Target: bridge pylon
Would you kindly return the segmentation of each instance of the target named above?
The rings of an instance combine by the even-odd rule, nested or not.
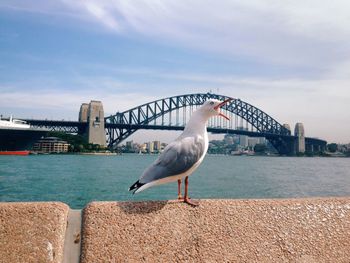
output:
[[[106,138],[105,127],[104,114],[103,105],[101,101],[90,100],[90,103],[83,103],[80,108],[79,117],[79,122],[84,122],[88,123],[87,128],[79,132],[86,136],[87,136],[88,143],[97,144],[104,147],[106,146]]]

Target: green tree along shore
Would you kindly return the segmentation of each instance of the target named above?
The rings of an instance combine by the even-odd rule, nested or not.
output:
[[[327,147],[328,151],[333,153],[337,151],[338,149],[338,145],[335,143],[331,143],[327,145]]]
[[[52,137],[56,137],[68,142],[70,144],[69,147],[69,152],[94,152],[105,151],[109,149],[105,147],[103,147],[99,146],[101,145],[88,143],[86,137],[79,135],[70,134],[62,132],[58,132],[52,131],[53,132],[49,132],[47,136]]]

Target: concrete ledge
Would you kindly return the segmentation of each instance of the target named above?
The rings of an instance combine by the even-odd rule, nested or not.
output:
[[[89,204],[84,210],[83,219],[83,238],[81,262],[87,263],[98,262],[309,262],[349,262],[350,254],[350,198],[326,198],[321,199],[261,200],[201,200],[199,207],[194,208],[176,201],[142,202],[97,202]]]
[[[95,202],[88,205],[83,212],[82,239],[82,253],[79,261],[85,263],[106,262],[308,262],[349,262],[350,254],[350,198],[323,198],[319,199],[256,200],[201,200],[199,207],[194,208],[176,201],[122,202]],[[68,206],[62,203],[48,202],[46,203],[0,203],[0,263],[41,262],[78,262],[80,242],[79,229],[80,211],[70,211]],[[63,251],[65,241],[66,246]]]
[[[51,202],[45,203],[0,203],[0,262],[7,263],[12,263],[50,262],[61,262],[63,258],[63,245],[69,207],[63,203]]]

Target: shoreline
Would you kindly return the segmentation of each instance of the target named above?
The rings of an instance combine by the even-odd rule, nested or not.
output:
[[[207,155],[212,156],[220,156],[241,157],[270,157],[274,158],[278,157],[299,158],[350,158],[350,156],[342,155],[315,155],[311,156],[305,155],[297,155],[293,156],[281,155],[273,154],[269,155],[257,154],[248,155],[244,154],[240,155],[228,154],[219,154],[207,153]],[[44,153],[30,152],[29,155],[86,155],[107,156],[114,156],[131,155],[152,156],[156,156],[161,155],[158,153],[141,153],[143,154],[135,153],[127,153],[105,152],[78,152],[56,153]]]
[[[121,154],[110,152],[86,152],[84,153],[75,153],[72,155],[89,155],[104,156],[114,156],[121,155]]]

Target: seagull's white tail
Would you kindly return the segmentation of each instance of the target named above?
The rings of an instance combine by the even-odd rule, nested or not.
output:
[[[138,189],[144,185],[145,184],[140,183],[139,179],[138,181],[136,181],[131,187],[130,185],[129,191],[136,190],[132,193],[134,194],[136,193]]]
[[[151,182],[143,185],[134,191],[134,194],[138,193],[152,186],[157,184],[156,181],[155,182]]]
[[[156,184],[157,181],[154,181],[149,183],[143,184],[139,182],[139,180],[133,184],[129,189],[129,191],[130,191],[134,190],[133,194],[139,193],[140,192]]]

